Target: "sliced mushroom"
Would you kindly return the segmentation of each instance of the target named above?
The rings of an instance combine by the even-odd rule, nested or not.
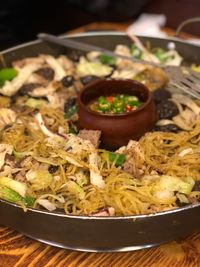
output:
[[[25,66],[21,69],[20,70],[17,76],[11,81],[6,81],[4,85],[1,89],[1,94],[5,95],[6,96],[11,96],[15,94],[27,81],[33,72],[39,68],[39,65],[37,64],[30,64],[26,66]]]
[[[55,82],[53,82],[49,83],[46,87],[41,85],[28,92],[28,96],[29,95],[33,97],[47,97],[55,92],[59,87],[59,83]]]
[[[17,69],[20,69],[26,66],[26,65],[35,64],[39,65],[43,65],[45,62],[44,58],[40,57],[28,57],[23,59],[15,61],[12,62],[12,66]]]
[[[15,122],[17,116],[15,112],[13,110],[6,108],[1,108],[0,111],[0,130],[2,130],[5,126],[10,124],[14,122]]]
[[[64,69],[58,60],[52,56],[48,55],[41,55],[41,57],[45,59],[46,63],[53,69],[55,73],[55,77],[53,78],[57,81],[60,81],[62,78],[66,76],[66,73]]]
[[[6,154],[7,154],[11,155],[13,150],[13,147],[11,145],[7,144],[0,144],[0,169],[2,168],[5,162],[5,160]]]
[[[197,117],[193,111],[191,109],[187,108],[183,111],[183,112],[176,116],[172,119],[175,124],[182,129],[187,131],[192,130],[193,127],[196,121]]]
[[[37,121],[40,128],[44,134],[45,135],[49,137],[58,137],[58,135],[53,133],[54,132],[52,132],[46,127],[43,119],[41,114],[39,113],[38,112],[35,116],[36,121]]]
[[[174,94],[172,95],[172,99],[173,99],[182,104],[186,106],[190,109],[196,114],[194,115],[200,115],[200,107],[190,98],[182,94]]]

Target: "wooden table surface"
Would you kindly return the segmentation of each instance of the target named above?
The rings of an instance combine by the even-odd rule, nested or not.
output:
[[[193,235],[182,241],[169,243],[158,247],[132,252],[114,253],[87,253],[71,251],[52,247],[30,239],[9,228],[0,227],[0,267],[184,267],[196,267],[200,266],[200,234]]]
[[[53,247],[31,239],[7,227],[0,226],[0,267],[200,267],[200,234],[195,234],[179,242],[173,242],[157,247],[133,252],[113,253],[87,253],[71,251]],[[91,30],[115,30],[124,31],[129,23],[93,23],[69,32],[74,33]],[[164,28],[164,30],[170,35],[174,34],[173,30]],[[184,38],[195,37],[184,33],[180,36]]]

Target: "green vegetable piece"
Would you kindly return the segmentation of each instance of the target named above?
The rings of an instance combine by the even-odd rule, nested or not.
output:
[[[167,60],[169,59],[169,57],[166,53],[166,51],[161,48],[158,48],[155,53],[155,55],[160,61],[160,62],[164,63],[168,61]]]
[[[15,158],[17,159],[21,159],[25,157],[26,156],[32,155],[34,153],[32,152],[17,152],[15,149],[13,152]]]
[[[24,196],[26,197],[22,198],[23,203],[27,206],[31,206],[29,207],[33,206],[36,199],[30,196]]]
[[[89,182],[89,178],[82,172],[81,172],[76,175],[77,180],[76,178],[76,182],[80,187],[84,187],[83,186],[88,184]]]
[[[72,181],[68,181],[66,184],[66,186],[69,192],[76,195],[81,199],[84,199],[85,197],[85,193],[81,186],[79,186],[76,182]]]
[[[44,106],[44,105],[46,102],[47,101],[38,99],[30,98],[26,101],[25,105],[31,108],[39,108],[43,106]]]
[[[64,117],[66,118],[64,119],[69,119],[70,117],[76,113],[77,113],[77,106],[75,105],[73,106],[72,107],[68,109],[67,113],[65,113]]]
[[[108,102],[106,98],[107,97],[101,96],[98,98],[98,103],[100,104],[104,104],[108,103]]]
[[[131,54],[134,58],[141,59],[142,57],[142,51],[136,46],[138,45],[132,44],[130,48],[130,52]]]
[[[19,194],[20,196],[24,197],[26,193],[26,190],[27,188],[25,183],[20,182],[8,177],[0,177],[0,184],[1,186],[5,186],[13,190]]]
[[[48,188],[51,184],[53,180],[53,176],[46,170],[29,170],[26,175],[26,177],[29,183],[31,183],[31,187],[35,190],[43,190]]]
[[[178,191],[180,193],[186,194],[190,194],[195,182],[194,181],[191,177],[188,177],[184,180],[181,179],[177,177],[173,176],[171,176],[163,175],[160,180],[158,185],[160,190]]]
[[[22,198],[18,193],[11,189],[5,186],[0,185],[0,198],[1,198],[8,201],[15,203],[19,202],[19,200],[20,202]]]
[[[121,107],[113,107],[112,111],[114,112],[112,113],[119,114],[117,113],[121,113],[125,110]]]
[[[110,111],[111,109],[111,103],[107,102],[108,103],[102,104],[103,103],[99,104],[99,109],[103,112]]]
[[[140,102],[138,101],[130,101],[129,104],[131,106],[136,107],[140,106]]]
[[[3,68],[5,69],[1,69],[0,72],[0,86],[3,86],[6,81],[10,81],[17,76],[18,72],[13,68]]]
[[[120,154],[112,152],[108,152],[109,154],[109,159],[111,162],[115,162],[115,165],[118,166],[122,166],[125,160],[125,156],[124,154]]]
[[[105,54],[101,54],[99,57],[100,60],[102,64],[111,65],[115,65],[116,63],[116,58],[115,57],[109,56]]]
[[[32,196],[27,196],[23,197],[21,196],[15,191],[5,186],[0,185],[0,198],[1,198],[7,201],[15,203],[23,202],[26,206],[33,206],[34,202],[35,202],[35,198],[31,197]]]
[[[78,133],[78,128],[77,130],[76,124],[75,126],[72,122],[69,127],[69,133],[77,135],[76,134]]]

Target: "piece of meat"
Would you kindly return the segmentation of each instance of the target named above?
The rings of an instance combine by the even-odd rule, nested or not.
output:
[[[15,168],[20,168],[21,167],[19,163],[15,161],[15,157],[12,155],[8,153],[6,153],[5,158],[5,164],[10,166],[10,167],[14,169]]]
[[[16,181],[22,182],[26,182],[26,172],[23,170],[22,170],[18,172],[14,178]]]
[[[115,214],[115,209],[113,207],[110,207],[102,209],[101,210],[95,213],[92,213],[91,216],[114,216]]]
[[[140,178],[144,173],[144,171],[143,170],[136,167],[135,164],[130,162],[131,161],[126,161],[123,166],[123,170],[127,173],[131,174],[132,175],[136,178]]]
[[[97,130],[90,130],[82,129],[84,130],[80,130],[78,134],[78,138],[79,137],[85,140],[89,140],[94,146],[96,149],[99,145],[100,141],[101,131]]]

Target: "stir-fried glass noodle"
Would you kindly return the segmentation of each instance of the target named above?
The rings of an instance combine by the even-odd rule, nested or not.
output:
[[[198,203],[200,195],[200,109],[198,101],[193,100],[188,97],[177,92],[170,92],[162,88],[169,82],[166,74],[160,69],[120,59],[114,59],[92,51],[86,56],[74,61],[65,56],[55,57],[48,55],[42,55],[13,62],[13,68],[0,70],[0,197],[6,200],[21,205],[25,210],[29,207],[39,208],[78,215],[83,214],[101,216],[147,214],[172,209],[192,203]],[[158,119],[154,128],[138,140],[130,140],[128,144],[114,152],[107,151],[99,146],[101,132],[97,130],[77,130],[78,115],[76,109],[76,96],[82,86],[95,79],[107,76],[114,78],[136,79],[148,85],[153,92],[157,110]],[[176,51],[172,52],[157,49],[150,52],[162,63],[180,64],[181,58]],[[131,48],[121,45],[116,48],[117,52],[126,55],[141,58],[147,56],[140,46],[135,45]]]

